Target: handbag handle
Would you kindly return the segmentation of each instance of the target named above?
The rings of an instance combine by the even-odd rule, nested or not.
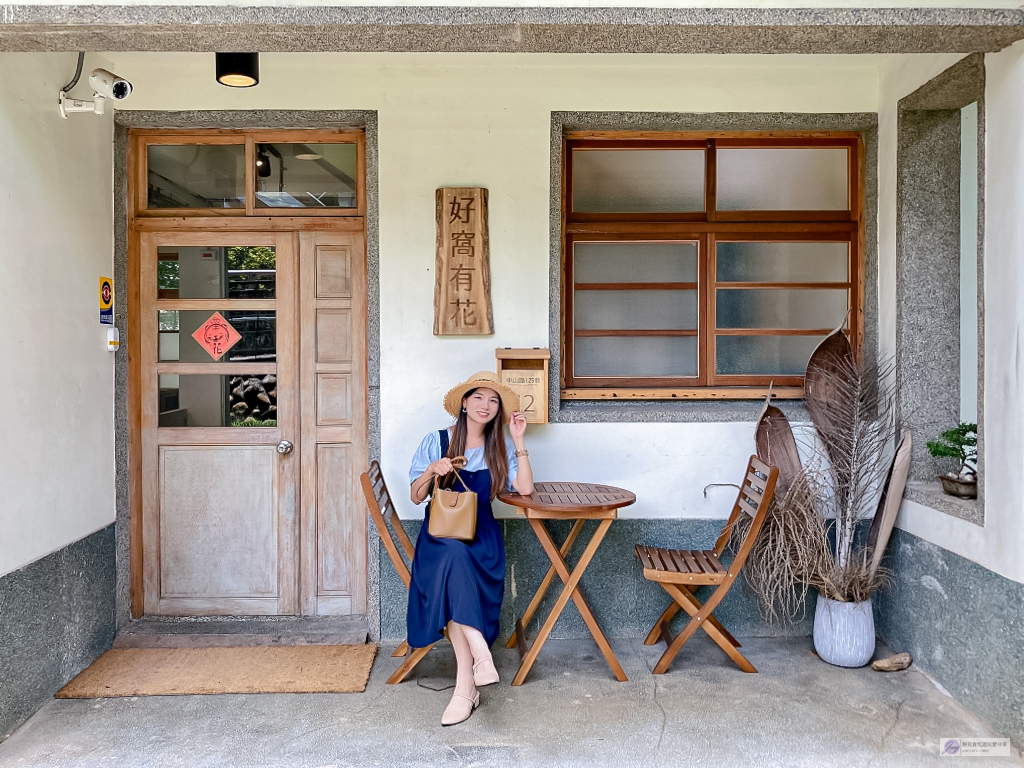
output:
[[[466,492],[471,492],[468,486],[457,470],[463,468],[469,463],[465,456],[458,456],[451,459],[453,467],[452,473],[454,473],[456,477],[462,484]],[[442,475],[435,475],[433,479],[431,490],[431,495],[432,497],[437,487],[438,479]]]

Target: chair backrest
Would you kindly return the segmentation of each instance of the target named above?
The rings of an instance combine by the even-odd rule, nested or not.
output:
[[[411,564],[414,554],[414,547],[396,513],[378,462],[374,460],[370,465],[368,471],[362,474],[360,479],[364,496],[379,535],[398,574],[408,589],[411,581],[410,567],[403,558],[399,546]]]
[[[752,522],[738,550],[729,570],[734,573],[741,568],[762,526],[773,497],[779,473],[778,468],[769,466],[760,460],[756,455],[752,455],[749,459],[744,479],[740,487],[736,502],[728,520],[719,537],[714,548],[715,555],[720,557],[728,544],[734,527],[740,515],[745,514],[752,518]]]

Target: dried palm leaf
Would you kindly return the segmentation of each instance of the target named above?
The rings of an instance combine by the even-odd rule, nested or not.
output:
[[[782,413],[767,401],[757,422],[756,439],[759,457],[777,466],[792,457],[788,488],[777,491],[763,528],[744,566],[745,587],[756,595],[761,613],[769,621],[789,623],[803,614],[807,590],[812,587],[829,599],[862,602],[887,583],[890,577],[874,558],[884,549],[906,480],[904,458],[909,455],[909,434],[901,443],[895,464],[890,457],[894,438],[895,380],[892,360],[858,362],[841,327],[821,342],[809,361],[805,383],[805,404],[815,428],[807,458],[801,462],[792,431]],[[860,523],[871,518],[877,525],[871,549],[857,533]],[[791,453],[779,447],[792,440]],[[885,501],[878,502],[883,488],[887,489]]]
[[[834,519],[836,524],[835,554],[837,568],[844,569],[852,565],[851,555],[855,530],[861,520],[872,518],[877,509],[877,501],[890,469],[890,451],[894,436],[895,387],[891,360],[880,366],[874,359],[859,365],[853,357],[829,355],[823,365],[821,356],[815,363],[821,385],[805,390],[805,401],[815,427],[817,436],[826,453],[815,457],[815,471],[825,516]]]
[[[776,489],[776,495],[783,495],[801,471],[801,463],[797,444],[787,417],[781,409],[771,403],[771,385],[764,404],[756,423],[755,434],[756,452],[760,460],[779,469],[779,474]]]
[[[843,383],[850,371],[857,367],[851,345],[841,325],[824,338],[810,355],[805,374],[805,403],[814,424],[822,438],[827,451],[832,454],[829,437],[837,433],[841,435],[848,433],[848,425],[835,423],[835,419],[840,417],[844,411],[837,412],[829,406],[849,394]]]
[[[906,428],[893,459],[882,495],[869,532],[866,549],[870,562],[868,568],[870,574],[874,574],[878,570],[898,513],[905,489],[909,470],[912,445],[912,432]]]

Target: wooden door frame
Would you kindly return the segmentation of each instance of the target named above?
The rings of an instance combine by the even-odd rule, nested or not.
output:
[[[156,134],[152,129],[129,129],[128,136],[126,211],[127,226],[126,343],[127,354],[128,510],[129,610],[132,619],[144,616],[145,570],[143,543],[143,474],[142,381],[142,325],[141,278],[142,234],[148,232],[182,232],[205,233],[244,232],[292,232],[298,237],[300,232],[338,232],[361,233],[368,247],[366,215],[331,215],[188,216],[145,216],[136,210],[139,183],[143,182],[137,148],[141,145],[133,138],[136,133]],[[359,140],[359,214],[365,213],[367,195],[365,138],[364,134]],[[208,131],[160,129],[161,134],[195,137],[200,133],[223,135],[224,131]],[[369,375],[364,379],[367,383],[359,403],[366,412],[367,432],[369,423]],[[301,138],[304,130],[268,132],[279,142],[289,137]],[[368,276],[369,247],[362,252]],[[362,445],[370,445],[368,433]],[[369,332],[369,317],[364,328]],[[238,133],[258,133],[250,130]],[[364,287],[369,292],[368,282]]]

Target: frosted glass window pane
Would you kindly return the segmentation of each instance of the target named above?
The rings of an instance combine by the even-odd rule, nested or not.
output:
[[[575,283],[697,282],[697,243],[612,243],[576,242],[573,249],[573,265]]]
[[[825,336],[719,336],[716,340],[716,374],[768,375],[804,375],[809,356]]]
[[[576,337],[574,345],[574,376],[623,376],[652,377],[661,376],[684,377],[697,375],[697,337]]]
[[[581,212],[695,212],[704,210],[704,150],[578,150],[573,150],[572,171],[573,211]]]
[[[719,148],[717,156],[717,179],[718,209],[725,211],[768,210],[848,210],[848,150],[844,148]]]
[[[660,329],[696,329],[698,313],[696,291],[672,291],[650,290],[628,291],[586,290],[574,292],[575,329],[655,330]]]
[[[771,242],[718,242],[716,246],[716,278],[718,282],[846,282],[848,278],[848,243],[813,242],[801,243]]]
[[[718,290],[716,300],[716,323],[718,328],[765,328],[798,329],[834,328],[842,322],[848,311],[847,290],[734,289],[736,290]]]

